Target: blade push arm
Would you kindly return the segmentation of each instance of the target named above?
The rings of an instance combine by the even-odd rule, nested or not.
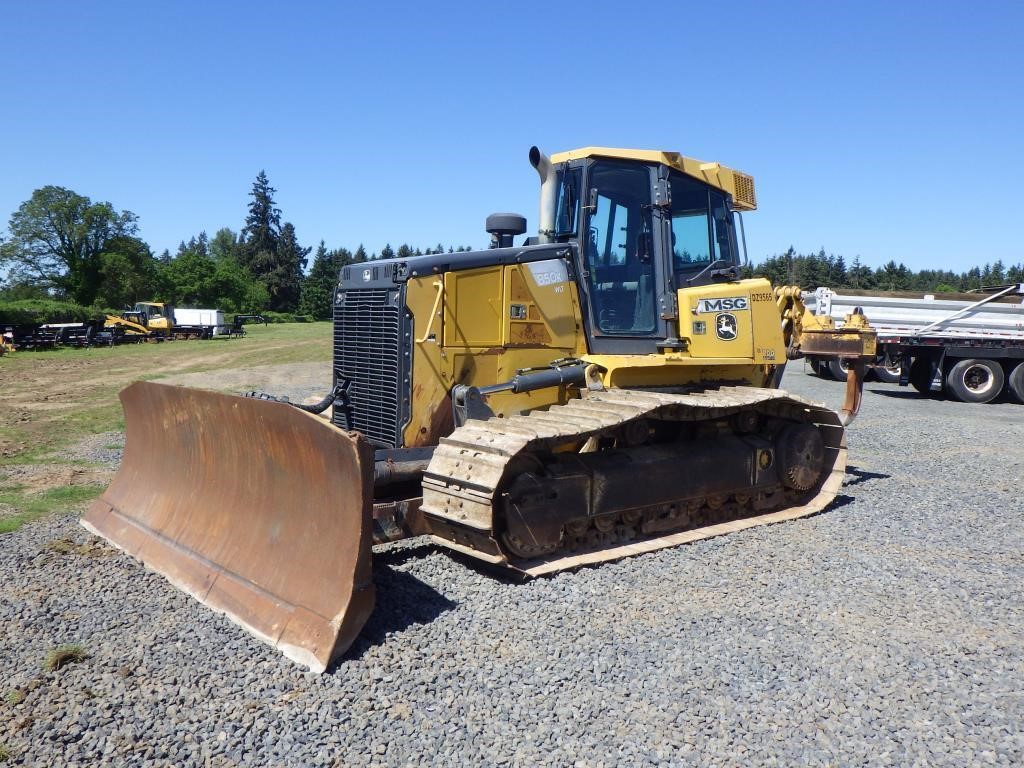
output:
[[[840,328],[829,315],[816,315],[810,312],[802,300],[799,288],[792,286],[776,288],[777,301],[782,319],[784,336],[787,344],[787,355],[789,359],[797,359],[809,355],[840,358],[849,362],[845,400],[839,413],[841,421],[844,426],[852,422],[859,411],[862,397],[862,389],[867,366],[876,360],[877,335],[859,307],[846,316]]]

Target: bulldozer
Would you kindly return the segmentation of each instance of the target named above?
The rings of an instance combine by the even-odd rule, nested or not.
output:
[[[527,221],[517,213],[488,216],[489,249],[372,261],[342,267],[334,296],[333,377],[331,394],[312,406],[261,393],[239,396],[145,382],[133,383],[120,394],[126,418],[126,452],[113,482],[82,518],[82,524],[311,670],[323,671],[345,653],[374,609],[373,546],[422,535],[453,552],[531,578],[813,514],[835,499],[846,467],[845,426],[856,416],[866,363],[875,359],[875,335],[861,312],[850,315],[843,326],[805,312],[798,288],[740,276],[744,257],[742,212],[756,209],[753,179],[745,173],[671,152],[590,147],[548,156],[533,146],[528,156],[540,179],[539,228],[517,246]],[[850,363],[845,402],[837,411],[778,389],[787,361],[811,354],[839,355]]]

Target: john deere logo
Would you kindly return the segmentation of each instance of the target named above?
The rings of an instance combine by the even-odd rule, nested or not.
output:
[[[362,273],[362,279],[365,283],[371,281],[372,277],[372,269],[364,269]]]
[[[716,316],[716,332],[719,339],[726,341],[736,340],[737,335],[737,321],[735,316],[730,313],[721,313]]]

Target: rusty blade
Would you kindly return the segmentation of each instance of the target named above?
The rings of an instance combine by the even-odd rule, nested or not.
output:
[[[374,599],[371,564],[373,450],[358,434],[341,431],[324,420],[285,404],[138,381],[120,392],[127,427],[123,461],[110,486],[83,516],[82,525],[134,556],[209,607],[218,610],[295,661],[321,672],[348,648],[373,610]]]

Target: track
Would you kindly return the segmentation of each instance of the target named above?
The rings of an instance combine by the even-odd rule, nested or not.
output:
[[[836,412],[780,390],[746,387],[726,387],[691,394],[619,389],[593,392],[547,411],[485,421],[471,421],[440,442],[423,480],[423,511],[432,526],[438,543],[533,576],[638,554],[748,528],[797,518],[819,512],[834,498],[843,480],[846,463],[844,432]],[[619,480],[618,505],[565,519],[566,500],[550,492],[549,473],[559,474],[552,457],[574,458],[603,450],[616,435],[627,463],[642,451],[655,452],[658,447],[643,447],[642,433],[633,445],[622,450],[622,437],[645,432],[647,425],[669,423],[689,430],[696,438],[661,459],[678,467],[680,487],[673,502],[645,500],[647,475],[632,476],[626,489]],[[825,442],[821,473],[798,490],[781,486],[769,458],[765,467],[733,467],[736,478],[747,473],[749,487],[715,488],[713,479],[723,465],[703,448],[726,442],[735,455],[748,444],[765,444],[761,435],[736,430],[747,418],[761,424],[814,424]],[[536,500],[517,489],[529,483],[518,478],[533,479]],[[541,514],[528,520],[522,509],[532,504]],[[577,498],[590,499],[600,489],[596,485]],[[554,533],[539,531],[544,524],[557,526]],[[527,476],[532,470],[541,480]]]

